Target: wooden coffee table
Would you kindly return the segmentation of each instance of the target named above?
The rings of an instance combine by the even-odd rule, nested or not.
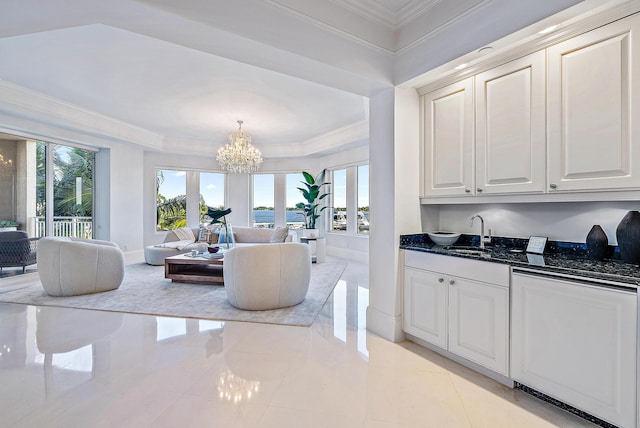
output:
[[[218,285],[224,285],[223,270],[223,258],[210,258],[206,256],[198,256],[194,257],[186,254],[181,254],[165,258],[165,278],[171,279],[174,282],[197,284]]]

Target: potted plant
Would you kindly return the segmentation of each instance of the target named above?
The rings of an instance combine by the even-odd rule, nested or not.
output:
[[[320,207],[320,202],[330,194],[328,193],[321,193],[322,186],[331,184],[327,182],[320,183],[318,180],[319,176],[315,178],[309,173],[303,170],[302,174],[305,180],[300,182],[306,187],[298,187],[307,203],[300,203],[296,204],[296,208],[303,210],[305,217],[305,229],[302,236],[314,238],[318,237],[319,230],[316,226],[316,221],[327,207],[325,206]]]
[[[0,220],[0,231],[16,231],[19,226],[19,223],[15,222],[16,221],[4,220]]]

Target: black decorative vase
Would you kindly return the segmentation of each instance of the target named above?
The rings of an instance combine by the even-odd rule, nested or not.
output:
[[[602,260],[606,257],[608,249],[608,238],[606,234],[600,225],[594,225],[591,229],[586,238],[587,253],[590,258],[596,260]]]
[[[640,264],[640,212],[636,211],[629,211],[622,219],[619,224],[616,231],[616,235],[621,257],[624,262],[634,264]]]

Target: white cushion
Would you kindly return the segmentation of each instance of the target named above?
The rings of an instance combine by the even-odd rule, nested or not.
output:
[[[182,241],[185,240],[189,240],[190,242],[194,242],[194,234],[192,230],[193,229],[185,228],[177,228],[179,229],[174,229],[173,231],[178,238],[178,239]]]
[[[288,235],[289,229],[288,225],[283,227],[277,227],[273,232],[270,239],[270,243],[279,243],[284,242]]]
[[[156,247],[168,248],[172,248],[176,249],[181,250],[194,243],[193,242],[192,240],[183,240],[179,241],[167,242],[159,245]]]

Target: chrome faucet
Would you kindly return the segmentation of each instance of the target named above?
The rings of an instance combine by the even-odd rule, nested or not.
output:
[[[485,235],[485,226],[483,217],[479,215],[475,215],[471,217],[471,226],[473,226],[474,220],[479,217],[481,223],[480,240],[480,244],[479,248],[482,250],[486,249],[485,248],[485,243],[491,243],[491,229],[489,229],[489,234],[486,238]]]

